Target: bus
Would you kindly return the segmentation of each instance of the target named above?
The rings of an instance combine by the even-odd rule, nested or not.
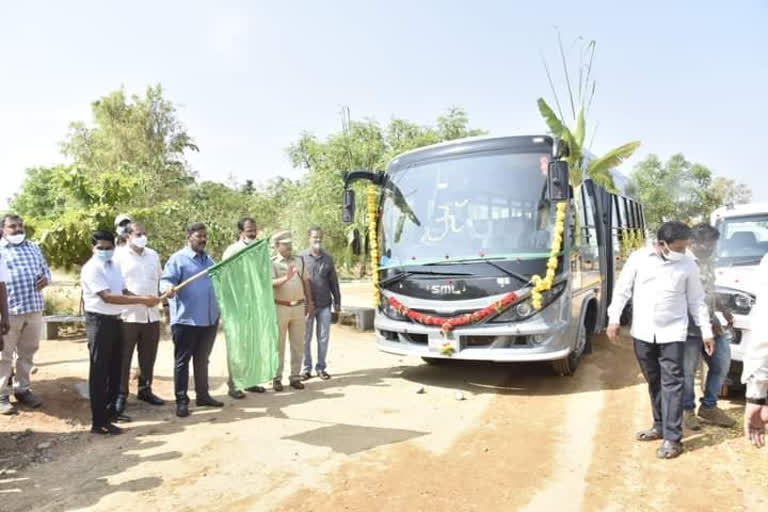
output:
[[[549,135],[465,138],[413,150],[393,158],[385,172],[352,171],[346,175],[341,221],[353,222],[355,207],[354,181],[366,180],[376,185],[375,205],[378,297],[374,323],[377,348],[391,354],[420,356],[430,365],[449,359],[503,362],[550,361],[558,375],[572,375],[584,354],[591,351],[590,336],[605,328],[614,281],[627,255],[645,242],[645,223],[642,205],[629,198],[609,192],[589,179],[575,187],[569,186],[569,169],[564,159],[569,147]],[[533,275],[544,277],[552,257],[557,262],[553,285],[535,300]],[[561,249],[553,255],[552,247],[558,203],[566,203]],[[476,319],[447,331],[439,322],[464,317]],[[488,315],[488,307],[506,297],[512,299]],[[486,310],[481,320],[476,313]]]

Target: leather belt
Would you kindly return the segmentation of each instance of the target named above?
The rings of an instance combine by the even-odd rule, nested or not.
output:
[[[275,299],[274,302],[279,305],[291,307],[293,307],[304,304],[304,299],[295,300],[293,301],[289,301],[277,299]]]

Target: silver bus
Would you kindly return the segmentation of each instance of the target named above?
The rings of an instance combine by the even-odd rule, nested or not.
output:
[[[558,374],[569,375],[575,371],[583,354],[591,352],[590,336],[605,328],[614,280],[626,255],[644,239],[645,224],[642,206],[629,198],[611,193],[588,179],[576,187],[569,186],[569,171],[564,159],[568,147],[547,135],[461,139],[417,149],[393,158],[385,172],[354,171],[346,174],[342,220],[350,223],[354,217],[355,199],[352,183],[364,179],[378,186],[376,205],[379,293],[374,322],[377,348],[388,353],[420,356],[431,365],[449,359],[507,362],[550,361]],[[540,310],[533,306],[531,281],[534,274],[544,277],[551,252],[557,202],[567,201],[562,250],[558,252],[555,278],[551,289],[542,293]],[[515,301],[474,323],[446,330],[403,314],[404,309],[435,319],[450,319],[480,311],[513,291],[516,295]]]

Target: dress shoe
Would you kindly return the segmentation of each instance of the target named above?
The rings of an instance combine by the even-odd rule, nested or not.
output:
[[[300,390],[306,389],[304,385],[301,381],[297,380],[293,380],[290,382],[290,386],[295,389]]]
[[[177,417],[185,417],[189,416],[190,412],[189,414],[188,404],[183,402],[178,402],[176,405],[176,413]]]
[[[229,396],[235,399],[243,399],[247,396],[246,395],[243,391],[236,389],[231,389],[227,392]]]
[[[311,373],[309,372],[304,372],[300,377],[302,381],[306,381],[311,379],[312,377]]]
[[[283,391],[284,388],[282,383],[280,379],[274,379],[273,382],[273,388],[275,392],[279,392]]]
[[[122,414],[125,410],[126,404],[126,397],[123,395],[118,395],[118,397],[116,398],[113,410],[118,414]]]
[[[144,390],[137,393],[137,398],[151,405],[158,406],[164,405],[165,401],[160,398],[149,390]]]
[[[256,385],[258,386],[254,386],[246,388],[246,391],[256,393],[265,393],[266,391],[265,387],[260,386]]]
[[[223,407],[224,403],[216,400],[209,396],[197,397],[196,402],[197,406]]]
[[[328,380],[332,377],[324,370],[323,370],[317,373],[322,380]]]
[[[132,418],[130,416],[126,415],[123,413],[113,413],[110,418],[112,422],[117,423],[128,423],[132,422]]]
[[[18,402],[27,407],[32,408],[39,408],[42,404],[42,400],[33,393],[28,390],[20,393],[15,393],[15,397]]]
[[[106,435],[118,435],[123,433],[123,429],[115,425],[109,424],[102,427],[91,427],[91,433],[95,434]]]

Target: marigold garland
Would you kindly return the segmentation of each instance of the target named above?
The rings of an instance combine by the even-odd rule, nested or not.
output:
[[[546,266],[547,270],[544,279],[537,275],[532,276],[531,281],[533,284],[533,288],[531,292],[531,302],[534,309],[538,310],[542,308],[542,292],[550,289],[554,283],[555,276],[558,265],[558,257],[562,249],[566,207],[567,203],[563,201],[557,204],[556,209],[556,219],[552,239],[550,256]]]
[[[367,207],[369,230],[369,240],[371,264],[373,291],[373,300],[374,306],[378,306],[380,303],[379,278],[379,254],[377,230],[376,206],[377,196],[378,195],[376,186],[371,184],[367,188]]]
[[[517,301],[518,297],[517,292],[510,292],[490,305],[477,311],[449,318],[423,314],[410,309],[392,296],[387,298],[387,303],[400,314],[415,322],[427,325],[440,327],[444,334],[449,332],[455,328],[476,323],[492,315],[500,313]]]

